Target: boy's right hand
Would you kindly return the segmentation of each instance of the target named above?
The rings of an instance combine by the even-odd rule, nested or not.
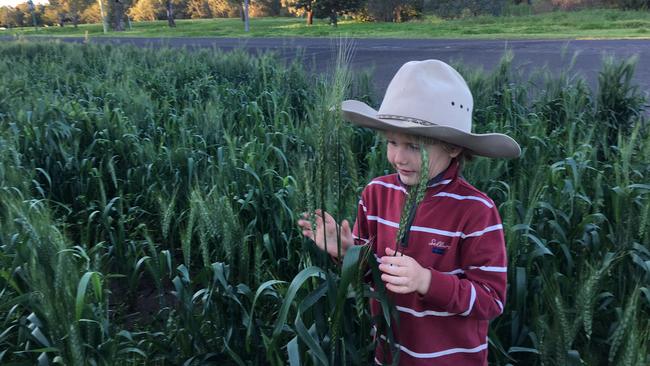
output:
[[[331,215],[321,210],[314,211],[316,228],[312,228],[308,213],[303,213],[303,219],[298,220],[298,224],[301,228],[304,236],[314,241],[321,250],[325,250],[334,258],[338,258],[337,229],[337,224]],[[354,244],[353,238],[349,222],[344,219],[340,227],[341,247],[341,257],[343,257],[348,248]]]

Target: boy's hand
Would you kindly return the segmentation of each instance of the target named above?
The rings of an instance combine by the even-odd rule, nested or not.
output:
[[[381,263],[378,268],[383,272],[381,278],[386,284],[386,288],[394,293],[407,294],[417,291],[421,295],[427,294],[431,280],[431,273],[428,269],[424,268],[414,259],[408,256],[399,254],[395,257],[395,251],[389,247],[385,249],[386,256],[381,257]]]
[[[327,249],[328,254],[336,258],[338,257],[337,230],[337,224],[331,215],[321,210],[316,210],[314,213],[316,217],[316,229],[312,228],[310,221],[308,221],[309,216],[308,212],[303,214],[303,219],[298,220],[298,224],[301,228],[304,236],[314,241],[321,250]],[[343,220],[340,230],[341,242],[341,255],[344,256],[347,249],[354,244],[349,222],[347,220]]]

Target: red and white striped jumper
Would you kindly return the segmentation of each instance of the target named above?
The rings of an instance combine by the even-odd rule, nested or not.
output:
[[[400,350],[400,365],[454,365],[487,365],[488,323],[503,312],[506,293],[507,262],[502,224],[497,208],[492,200],[458,175],[458,162],[454,159],[437,183],[430,186],[418,208],[410,230],[408,245],[403,252],[431,271],[431,284],[425,296],[416,292],[404,295],[388,292],[399,313],[399,327],[393,331]],[[360,199],[357,220],[352,231],[358,243],[371,243],[376,256],[384,256],[386,247],[395,248],[401,212],[406,196],[406,190],[396,174],[375,178],[365,188]],[[375,353],[375,363],[390,363],[391,357],[382,353],[381,341]],[[381,314],[380,304],[371,298],[371,312],[374,317]]]

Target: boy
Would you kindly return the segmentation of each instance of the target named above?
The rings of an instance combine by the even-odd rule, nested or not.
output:
[[[399,314],[399,327],[393,330],[400,352],[400,365],[487,365],[487,334],[489,321],[502,313],[505,300],[507,263],[502,225],[496,206],[491,199],[465,181],[458,173],[463,161],[470,153],[490,157],[517,157],[521,153],[518,144],[510,137],[499,134],[471,134],[473,98],[462,76],[447,64],[435,59],[404,64],[389,84],[379,112],[358,101],[344,101],[342,107],[344,117],[354,123],[384,132],[387,140],[387,158],[397,173],[373,179],[363,191],[353,231],[345,219],[341,225],[342,255],[352,244],[370,244],[380,263],[381,277]],[[406,234],[396,243],[401,213],[410,187],[418,184],[421,161],[420,146],[426,149],[429,157],[428,182],[424,198],[416,208],[414,219],[407,225]],[[316,229],[306,220],[298,220],[304,236],[313,240],[322,249],[326,248],[333,257],[337,256],[336,234],[337,224],[329,214],[317,212]],[[375,353],[375,363],[390,364],[392,355],[384,354],[380,343]],[[379,303],[371,299],[372,316],[380,313]]]

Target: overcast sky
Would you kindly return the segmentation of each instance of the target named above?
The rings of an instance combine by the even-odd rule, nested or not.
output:
[[[5,6],[9,5],[10,6],[14,6],[18,4],[27,2],[27,0],[0,0],[0,6]],[[48,1],[46,0],[33,0],[34,4],[45,3]]]

